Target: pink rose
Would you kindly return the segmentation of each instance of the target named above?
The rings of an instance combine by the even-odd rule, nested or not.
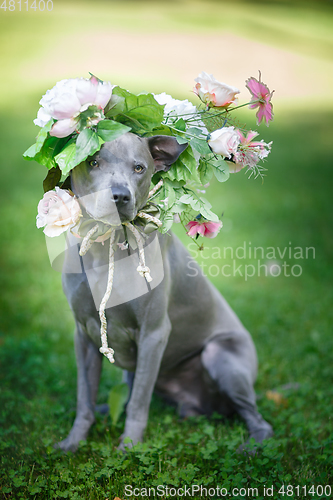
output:
[[[36,224],[38,228],[44,227],[44,232],[47,236],[52,237],[58,236],[69,228],[77,223],[81,214],[81,209],[77,199],[66,190],[56,187],[54,191],[49,191],[45,193],[43,198],[38,205],[38,214],[36,220]]]
[[[237,102],[236,94],[240,92],[238,88],[230,86],[224,83],[217,81],[213,76],[206,73],[206,72],[202,72],[195,80],[197,83],[194,88],[194,93],[196,93],[201,100],[210,107],[227,107],[231,104]]]
[[[66,137],[75,131],[80,118],[80,113],[84,112],[91,106],[95,106],[103,111],[111,96],[114,86],[109,82],[100,82],[94,77],[87,79],[82,78],[63,80],[59,81],[52,89],[47,91],[40,101],[41,107],[34,122],[38,126],[43,127],[52,118],[57,120],[50,131],[50,135],[61,138]],[[89,125],[98,123],[103,117],[101,112],[97,112],[91,117]]]
[[[208,143],[210,147],[214,153],[219,154],[225,157],[230,158],[232,154],[236,154],[240,140],[239,136],[233,127],[224,127],[214,131],[210,134],[210,138],[208,139]]]
[[[187,230],[188,228],[187,234],[192,237],[199,235],[204,236],[208,238],[212,238],[216,237],[222,226],[222,221],[216,222],[198,219],[191,221],[185,226]]]

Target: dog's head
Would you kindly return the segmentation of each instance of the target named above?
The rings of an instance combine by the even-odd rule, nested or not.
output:
[[[157,171],[167,171],[186,148],[187,144],[180,145],[174,137],[166,136],[155,136],[148,138],[142,138],[130,132],[113,141],[104,143],[100,151],[73,169],[71,175],[71,183],[73,192],[80,200],[81,204],[91,217],[108,224],[116,224],[120,217],[121,222],[130,221],[134,219],[137,213],[145,204],[147,200],[152,176]]]

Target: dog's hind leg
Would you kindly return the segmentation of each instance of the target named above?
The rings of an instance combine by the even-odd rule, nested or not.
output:
[[[253,385],[255,380],[257,368],[257,359],[254,345],[250,336],[245,330],[227,335],[218,335],[209,341],[202,353],[202,362],[210,377],[217,385],[222,398],[226,398],[230,403],[232,408],[244,419],[249,430],[249,437],[254,438],[256,442],[261,442],[265,439],[273,435],[272,427],[264,420],[257,410]]]
[[[75,335],[75,349],[77,365],[77,408],[76,417],[72,428],[67,438],[55,445],[56,448],[60,448],[65,451],[76,451],[81,440],[85,440],[91,426],[95,422],[94,411],[102,365],[102,355],[99,351],[98,347],[90,340],[79,324],[77,324]]]

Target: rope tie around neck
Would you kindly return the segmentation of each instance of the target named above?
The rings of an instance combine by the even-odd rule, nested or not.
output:
[[[93,244],[92,236],[97,232],[98,228],[98,224],[97,224],[91,229],[90,229],[82,241],[79,253],[80,256],[84,256]]]
[[[115,254],[114,244],[116,232],[119,226],[111,227],[110,236],[109,259],[107,285],[105,293],[101,301],[99,309],[99,314],[101,325],[100,332],[102,347],[98,350],[108,358],[111,363],[114,363],[114,350],[108,346],[107,333],[107,323],[105,311],[107,303],[111,295],[113,284],[115,264],[114,259],[114,252]],[[152,278],[150,274],[150,270],[148,266],[146,266],[144,250],[144,240],[140,233],[132,223],[126,222],[122,224],[129,229],[133,233],[138,247],[139,257],[139,265],[137,268],[138,273],[145,278],[147,282],[151,282]],[[94,242],[93,237],[98,230],[98,223],[92,228],[91,228],[83,239],[80,247],[79,254],[80,256],[84,256],[88,251]],[[162,224],[158,218],[144,212],[139,212],[136,217],[144,218],[149,222],[153,222],[159,228]],[[149,198],[155,194],[159,190],[162,185],[163,181],[161,181],[149,192]]]
[[[108,346],[107,335],[107,324],[105,312],[107,302],[110,296],[112,291],[114,271],[114,247],[113,247],[115,236],[115,230],[113,230],[110,237],[109,258],[108,278],[106,291],[102,300],[100,304],[99,311],[101,326],[100,330],[102,346],[99,350],[103,354],[108,358],[111,363],[114,363],[114,350]]]
[[[146,278],[147,282],[151,282],[152,278],[150,274],[150,269],[146,266],[145,259],[143,244],[143,240],[142,237],[137,229],[131,223],[127,222],[123,223],[133,234],[136,240],[138,246],[139,254],[139,259],[140,263],[137,269],[138,273],[143,277]]]

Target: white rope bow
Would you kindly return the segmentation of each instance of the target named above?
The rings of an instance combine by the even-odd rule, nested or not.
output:
[[[112,228],[110,236],[109,259],[107,286],[106,291],[101,301],[99,309],[99,314],[101,325],[100,331],[102,347],[98,350],[108,358],[111,363],[114,363],[114,350],[108,346],[107,333],[107,323],[105,311],[107,303],[110,297],[112,291],[115,265],[114,260],[114,244],[116,231],[119,226]],[[127,227],[133,234],[137,243],[139,254],[139,265],[137,268],[138,273],[145,278],[147,282],[151,282],[152,278],[150,274],[150,270],[148,266],[146,266],[144,253],[143,238],[138,230],[129,222],[125,222],[123,225]],[[84,256],[93,244],[94,240],[92,240],[93,235],[98,231],[98,223],[93,228],[88,231],[81,244],[79,255]],[[143,212],[139,212],[138,217],[143,218],[154,223],[159,227],[162,225],[161,221],[155,217]],[[149,192],[149,199],[162,185],[162,180]]]

